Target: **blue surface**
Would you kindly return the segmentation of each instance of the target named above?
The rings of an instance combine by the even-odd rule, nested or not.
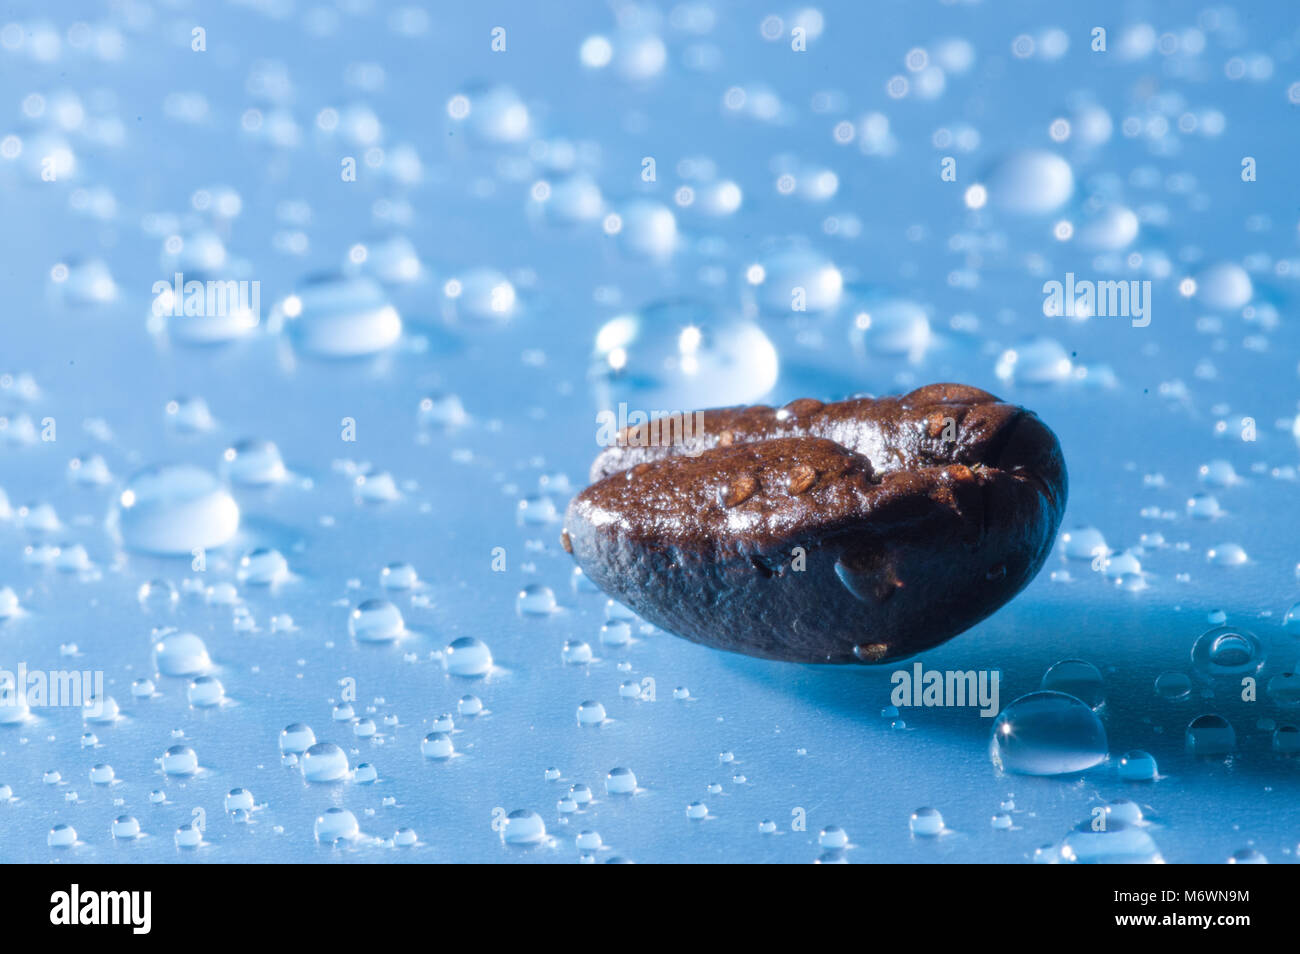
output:
[[[824,29],[792,51],[796,11],[725,2],[660,9],[590,3],[427,4],[425,16],[363,1],[316,6],[285,3],[7,5],[0,19],[0,122],[1,155],[4,315],[0,322],[0,488],[0,587],[12,587],[23,611],[0,624],[0,668],[100,670],[123,715],[112,725],[84,725],[77,709],[38,708],[20,725],[0,725],[0,859],[11,861],[578,861],[577,831],[600,832],[599,861],[1027,861],[1111,799],[1133,799],[1164,861],[1223,861],[1244,848],[1291,862],[1300,838],[1299,762],[1272,751],[1272,727],[1300,716],[1266,685],[1297,662],[1297,518],[1296,136],[1300,32],[1293,5],[938,3],[823,3]],[[597,412],[619,400],[643,409],[896,391],[942,379],[968,382],[1035,409],[1060,435],[1071,474],[1066,530],[1090,525],[1141,563],[1140,578],[1057,554],[1027,591],[985,623],[920,659],[928,670],[1000,670],[1002,704],[1036,688],[1053,662],[1078,656],[1103,671],[1110,760],[1080,777],[1000,776],[988,757],[989,721],[970,708],[913,708],[886,719],[891,671],[790,666],[719,654],[654,631],[619,649],[599,643],[605,597],[575,590],[557,523],[520,523],[519,502],[563,474],[578,489],[597,450]],[[243,517],[237,538],[208,552],[206,569],[121,547],[107,520],[129,476],[147,465],[180,460],[220,474],[224,449],[244,437],[274,441],[293,476],[273,489],[232,488]],[[588,374],[598,330],[613,317],[674,297],[697,304],[723,352],[741,320],[758,323],[780,356],[780,376],[769,390],[756,372],[594,388]],[[375,358],[320,360],[274,329],[273,308],[318,273],[399,234],[419,253],[420,279],[387,288],[405,326],[402,341]],[[164,243],[181,235],[191,253],[206,232],[218,236],[232,259],[215,274],[260,281],[262,325],[233,344],[197,348],[151,327],[152,285],[178,270]],[[1151,323],[1044,316],[1042,285],[1066,276],[1152,280]],[[229,701],[216,709],[189,706],[186,679],[158,676],[155,698],[133,699],[132,681],[154,675],[151,630],[166,624],[201,635]],[[1072,194],[1042,214],[1012,215],[1019,183],[973,210],[966,197],[1024,149],[1050,150],[1071,164]],[[1217,610],[1258,636],[1266,652],[1256,701],[1242,701],[1239,681],[1195,673],[1190,650]],[[755,262],[780,277],[774,246],[795,239],[834,266],[849,288],[800,314],[749,281]],[[280,757],[279,730],[297,721],[378,770],[378,782],[309,783]],[[349,636],[348,611],[381,590],[382,567],[407,560],[425,586],[393,595],[411,632],[395,644],[367,645]],[[859,304],[885,295],[923,308],[931,333],[908,355],[851,339]],[[577,168],[599,185],[603,204],[591,220],[558,226],[530,195]],[[1207,711],[1229,718],[1238,738],[1230,758],[1193,758],[1183,748],[1186,724]],[[661,203],[676,218],[677,247],[656,259],[637,246],[637,199]],[[419,742],[464,693],[480,696],[485,713],[456,720],[454,759],[426,760]],[[501,85],[517,90],[530,124],[514,141],[483,141],[484,120]],[[238,583],[238,559],[256,546],[281,550],[295,578],[271,589]],[[484,680],[447,675],[440,653],[464,635],[487,642],[497,665]],[[477,318],[466,293],[485,266],[516,290],[513,315]],[[679,327],[652,310],[628,367],[655,370]],[[539,813],[550,839],[532,848],[504,844],[499,819],[518,808]],[[332,805],[354,812],[363,836],[340,846],[318,844],[313,823]],[[105,262],[116,289],[104,302],[72,301],[85,259]],[[169,423],[168,401],[201,396],[216,426],[192,435]],[[94,568],[68,572],[28,559],[39,544],[83,545]],[[452,429],[420,418],[422,398],[457,394],[469,418]],[[534,582],[553,588],[560,609],[542,618],[518,614],[515,595]],[[181,592],[174,611],[145,613],[136,592],[149,579],[167,579]],[[1121,782],[1115,763],[1132,748],[1156,756],[1158,782]],[[1043,337],[1070,369],[1039,385],[1024,380]],[[744,201],[732,215],[704,211],[710,178],[737,183]],[[70,459],[101,454],[114,479],[90,489],[71,479]],[[358,502],[355,476],[390,472],[401,499]],[[201,773],[166,777],[156,760],[178,743],[194,746]],[[349,677],[373,739],[331,715]],[[593,33],[615,38],[613,63],[584,68],[578,50]],[[1163,700],[1153,682],[1166,669],[1195,676],[1189,699]],[[943,837],[913,838],[907,820],[922,805],[943,813]],[[202,592],[234,582],[255,632]],[[573,784],[589,784],[597,798],[567,821],[556,805]],[[1205,270],[1221,262],[1250,277],[1244,302]],[[606,796],[605,773],[621,765],[637,775],[635,796]],[[259,807],[238,823],[222,807],[232,788],[250,789]],[[183,852],[172,836],[202,808],[204,846]],[[1118,205],[1141,223],[1135,236],[1089,222]],[[589,698],[605,704],[608,722],[581,728],[574,713]],[[1194,493],[1214,494],[1222,515],[1198,520],[1186,504]],[[566,666],[565,640],[590,642],[596,661]],[[1210,487],[1198,471],[1227,460],[1239,479]],[[51,505],[61,527],[43,532],[21,507]],[[63,146],[76,157],[43,182],[40,160]],[[845,852],[819,846],[819,831],[835,824],[849,833]],[[1090,143],[1089,103],[1105,111],[1113,128]],[[649,679],[655,701],[621,698],[620,685]],[[117,817],[135,816],[145,837],[114,839]],[[46,846],[60,822],[79,833],[70,850]],[[1215,564],[1225,542],[1244,548],[1244,565]],[[1008,349],[1022,354],[1018,374],[998,375]],[[414,849],[390,843],[402,826],[418,832]],[[89,780],[100,762],[117,774],[111,787]],[[1107,28],[1107,52],[1090,50],[1092,27]],[[940,179],[942,157],[956,158],[956,182]],[[238,215],[221,216],[221,196],[238,196]],[[470,116],[452,119],[457,94],[469,97]],[[624,234],[606,235],[607,214],[622,215]],[[356,158],[357,181],[342,181],[343,157]],[[506,51],[491,51],[495,26],[506,27]],[[1011,800],[1011,829],[989,822]],[[206,51],[191,50],[193,27],[206,29]],[[769,117],[763,88],[783,105]]]

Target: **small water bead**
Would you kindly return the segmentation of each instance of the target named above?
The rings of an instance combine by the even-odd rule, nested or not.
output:
[[[453,429],[463,426],[468,420],[468,415],[458,395],[451,393],[438,393],[423,398],[418,407],[418,416],[420,424],[426,426],[435,426],[447,429]]]
[[[546,189],[539,193],[534,191],[532,208],[553,226],[568,227],[598,220],[605,211],[605,203],[598,184],[586,173],[577,173],[572,175],[561,177],[546,183]]]
[[[420,582],[419,577],[414,567],[407,563],[398,563],[387,564],[380,572],[380,585],[386,589],[403,591],[415,588]]]
[[[474,637],[460,637],[448,645],[444,651],[443,662],[445,670],[452,675],[466,677],[477,677],[485,675],[491,670],[493,663],[491,652],[486,643]]]
[[[85,722],[95,724],[112,724],[120,717],[120,707],[112,696],[103,696],[93,695],[83,702],[82,715]]]
[[[1068,659],[1054,664],[1044,675],[1039,688],[1064,693],[1084,701],[1090,708],[1096,709],[1105,702],[1105,690],[1102,674],[1093,664],[1077,659]]]
[[[1120,760],[1118,767],[1119,778],[1126,781],[1141,782],[1156,780],[1158,774],[1157,763],[1153,756],[1143,750],[1133,750],[1125,754]]]
[[[196,822],[191,821],[178,826],[174,835],[174,843],[178,849],[189,850],[199,847],[202,842],[202,830]]]
[[[458,701],[457,708],[460,715],[464,717],[473,717],[482,713],[484,707],[482,702],[477,696],[471,695],[465,695]]]
[[[850,339],[855,348],[869,355],[921,357],[931,343],[932,333],[926,310],[919,304],[908,299],[886,298],[879,301],[868,302],[855,310],[850,328]]]
[[[216,423],[210,412],[207,403],[200,397],[180,397],[169,402],[165,407],[166,421],[179,430],[186,433],[201,433],[212,429]]]
[[[1002,771],[1030,775],[1055,775],[1082,772],[1102,762],[1107,756],[1107,737],[1101,722],[1086,703],[1060,692],[1037,691],[1016,699],[995,719],[990,746],[990,755],[994,765]]]
[[[520,304],[516,288],[505,274],[494,268],[483,267],[472,269],[450,279],[442,286],[446,309],[451,315],[477,322],[506,323],[518,313]]]
[[[317,817],[314,826],[314,834],[317,841],[323,844],[333,844],[357,839],[360,834],[359,822],[352,811],[338,807],[330,807]]]
[[[1188,755],[1216,757],[1230,754],[1236,747],[1236,734],[1228,720],[1216,714],[1205,714],[1191,721],[1185,731],[1185,747]]]
[[[1120,204],[1106,203],[1095,211],[1089,212],[1076,233],[1081,244],[1087,248],[1099,251],[1119,251],[1129,246],[1138,236],[1140,228],[1139,217],[1133,210]]]
[[[625,767],[617,767],[610,770],[606,778],[606,792],[611,795],[623,795],[635,793],[637,786],[637,780],[635,774],[629,769]]]
[[[1254,634],[1239,628],[1222,626],[1210,629],[1197,638],[1191,653],[1192,662],[1198,672],[1209,677],[1238,677],[1258,672],[1265,662],[1265,654],[1262,644]]]
[[[102,456],[95,454],[74,457],[69,463],[69,473],[72,480],[83,487],[95,487],[107,485],[112,482],[113,476]]]
[[[1030,149],[1013,152],[996,163],[983,182],[989,205],[996,210],[1016,215],[1031,216],[1047,215],[1061,207],[1071,196],[1074,190],[1074,174],[1068,162],[1056,154],[1042,150]]]
[[[372,738],[377,732],[377,725],[373,719],[365,718],[357,720],[353,725],[353,735],[359,738]]]
[[[378,282],[368,276],[360,275],[347,276],[334,273],[314,277],[305,282],[297,292],[276,305],[272,315],[272,324],[286,329],[297,348],[306,353],[325,358],[350,358],[370,356],[391,348],[402,336],[402,319]]]
[[[1283,626],[1290,628],[1300,628],[1300,600],[1290,606],[1284,615],[1283,622]],[[3,597],[0,595],[0,618],[3,618]],[[4,592],[0,590],[0,594]]]
[[[448,733],[436,731],[428,733],[421,743],[421,751],[425,758],[433,760],[445,760],[451,758],[454,753],[454,747],[451,737]]]
[[[999,812],[993,815],[990,820],[991,827],[996,830],[1006,830],[1012,828],[1014,823],[1012,817],[1009,813]]]
[[[179,597],[175,586],[166,580],[156,579],[142,584],[137,592],[137,598],[144,612],[155,613],[169,612],[176,606]],[[0,607],[0,617],[4,614]]]
[[[1226,310],[1237,310],[1249,303],[1254,293],[1253,284],[1247,271],[1238,264],[1230,262],[1220,262],[1209,266],[1198,273],[1195,280],[1195,293],[1198,300],[1210,308]]]
[[[165,555],[190,555],[195,549],[214,549],[230,541],[238,531],[240,518],[239,508],[230,493],[208,471],[189,465],[161,465],[143,470],[131,477],[119,498],[114,517],[126,546],[135,551]]]
[[[255,804],[252,793],[242,788],[233,788],[226,794],[224,801],[225,812],[231,813],[238,811],[252,811]]]
[[[560,515],[554,500],[549,496],[542,494],[534,494],[520,500],[517,509],[517,521],[520,526],[532,527],[543,526],[556,522]]]
[[[222,459],[223,474],[233,483],[251,487],[263,487],[281,483],[287,479],[288,473],[277,446],[271,441],[256,439],[246,439],[237,442],[223,452]]]
[[[64,823],[60,823],[53,826],[47,836],[47,846],[51,848],[68,848],[74,846],[77,840],[77,833],[73,827]]]
[[[1278,726],[1273,732],[1271,737],[1272,747],[1275,752],[1285,755],[1294,755],[1300,753],[1300,727],[1290,724],[1284,724]]]
[[[599,833],[591,830],[584,830],[575,837],[575,846],[579,851],[588,852],[594,852],[599,850],[603,845],[603,841]]]
[[[353,706],[347,702],[336,705],[332,711],[332,719],[337,722],[350,722],[355,716],[355,711]]]
[[[166,803],[166,793],[161,790],[152,790],[149,794],[149,800],[151,804],[160,805]]]
[[[516,609],[521,616],[545,616],[556,612],[558,606],[554,593],[550,587],[532,582],[519,591],[516,600]]]
[[[430,729],[434,732],[451,733],[454,729],[454,723],[453,716],[449,713],[443,713],[431,721]]]
[[[59,785],[62,781],[62,775],[56,770],[48,770],[43,773],[42,778],[43,784],[50,785]]]
[[[1198,467],[1198,478],[1201,482],[1214,487],[1228,487],[1238,482],[1239,478],[1231,462],[1221,459],[1216,459]]]
[[[774,820],[766,819],[759,823],[758,827],[760,834],[776,834],[778,827]]]
[[[111,765],[104,763],[100,763],[93,766],[89,773],[89,779],[93,785],[107,785],[112,783],[115,779],[115,772]]]
[[[402,848],[407,848],[414,847],[418,842],[418,836],[414,829],[404,827],[397,829],[393,837],[393,843],[395,847]]]
[[[1010,383],[1034,386],[1042,386],[1061,383],[1070,379],[1074,369],[1069,353],[1060,342],[1052,338],[1040,336],[1022,341],[1000,353],[994,372],[1000,380]]]
[[[163,772],[168,775],[177,776],[187,776],[195,774],[199,768],[198,758],[196,752],[191,746],[184,744],[178,744],[168,748],[160,759],[160,764]]]
[[[402,495],[392,474],[385,471],[357,475],[354,480],[354,491],[357,502],[363,504],[377,504],[390,503],[400,500]]]
[[[377,781],[378,777],[377,769],[370,763],[363,762],[358,764],[353,774],[353,780],[359,784],[371,784]]]
[[[595,726],[603,723],[607,716],[605,707],[599,701],[588,700],[581,703],[577,709],[577,721],[580,726]]]
[[[818,838],[818,845],[825,849],[838,851],[847,848],[849,841],[847,832],[839,826],[832,825],[824,828],[820,832]]]
[[[546,829],[543,819],[534,811],[521,809],[512,811],[508,814],[501,829],[501,838],[507,845],[533,845],[542,842],[546,837]]]
[[[242,582],[253,585],[270,586],[281,582],[289,577],[289,569],[287,560],[278,550],[267,548],[257,548],[244,555],[239,562],[238,579]]]
[[[692,820],[702,820],[708,817],[708,807],[702,800],[689,803],[686,809],[687,817]]]
[[[1062,862],[1076,864],[1159,863],[1161,859],[1158,847],[1143,828],[1119,822],[1108,823],[1103,830],[1094,830],[1092,819],[1080,823],[1068,834],[1059,847],[1059,852]]]
[[[1166,671],[1157,676],[1155,683],[1155,691],[1163,699],[1170,701],[1178,701],[1189,698],[1192,686],[1191,679],[1185,673],[1173,671]]]
[[[141,827],[139,822],[134,816],[124,815],[114,819],[111,828],[111,834],[114,839],[122,841],[130,841],[141,837]]]
[[[591,647],[586,642],[578,641],[565,641],[562,650],[562,661],[567,665],[585,665],[591,663],[594,657]]]
[[[622,402],[633,408],[675,408],[684,412],[671,429],[684,435],[688,425],[694,436],[698,420],[688,409],[750,403],[762,399],[777,382],[780,358],[771,340],[758,325],[700,302],[671,300],[652,304],[637,312],[615,316],[597,331],[589,375],[598,407],[610,409],[604,416],[611,432],[618,423],[613,410]]]
[[[691,698],[688,687],[680,686],[674,688],[672,694],[672,699],[679,701],[686,700]]]
[[[579,805],[571,796],[565,795],[557,801],[556,809],[559,814],[564,815],[572,814],[579,811]]]
[[[349,633],[359,641],[378,643],[394,641],[406,634],[404,621],[400,610],[391,602],[381,599],[367,599],[353,609],[349,617]]]
[[[279,746],[282,754],[291,755],[298,755],[305,752],[316,743],[316,737],[310,727],[301,723],[293,723],[283,729],[279,737]]]
[[[621,683],[619,689],[619,694],[621,698],[630,699],[642,698],[642,689],[639,683],[634,680],[628,680]]]
[[[1207,550],[1207,558],[1210,563],[1220,566],[1238,566],[1248,562],[1247,554],[1240,545],[1233,543],[1224,543]]]
[[[827,314],[835,310],[843,300],[844,276],[829,257],[799,239],[780,240],[754,265],[750,266],[745,275],[746,283],[755,290],[761,307],[766,313],[776,316],[790,316],[796,289],[802,289],[804,309],[811,314]]]
[[[303,752],[299,761],[299,767],[303,778],[309,782],[333,782],[346,778],[349,772],[349,765],[346,753],[338,745],[328,742],[319,742],[310,746]]]
[[[1207,493],[1198,493],[1193,495],[1188,499],[1186,507],[1188,515],[1194,519],[1209,520],[1222,516],[1223,512],[1216,497]]]
[[[1255,849],[1251,848],[1236,850],[1227,860],[1227,864],[1237,865],[1244,864],[1269,864],[1268,860],[1262,853]]]
[[[924,837],[933,837],[941,834],[944,829],[944,823],[941,813],[936,809],[929,807],[922,807],[913,812],[909,821],[910,832],[914,835]]]
[[[200,676],[191,682],[188,688],[187,697],[190,705],[197,708],[203,708],[219,706],[225,700],[224,687],[219,680],[211,676]]]
[[[544,778],[548,781],[557,781],[563,776],[559,768],[551,767],[544,770]]]
[[[201,675],[212,667],[212,661],[204,643],[196,634],[171,630],[155,642],[153,652],[154,665],[158,672],[166,676],[185,677]]]
[[[1276,704],[1285,708],[1300,706],[1300,674],[1292,672],[1283,672],[1272,677],[1268,682],[1267,691],[1269,698]]]
[[[1227,613],[1221,610],[1214,610],[1207,614],[1206,618],[1207,622],[1216,625],[1221,625],[1227,622]]]
[[[84,749],[97,747],[99,744],[99,740],[96,734],[92,732],[85,732],[81,737],[81,747]],[[4,796],[0,796],[0,801],[4,800]]]
[[[6,586],[0,587],[0,620],[12,618],[20,614],[21,608],[19,599],[13,588]]]
[[[570,797],[580,806],[587,806],[593,801],[594,795],[590,786],[585,783],[576,783],[570,786],[569,793]]]
[[[599,634],[601,644],[613,648],[619,648],[629,645],[632,640],[632,632],[631,625],[626,621],[620,619],[605,623],[601,627]]]
[[[4,689],[0,689],[0,725],[19,725],[31,718],[30,708],[25,698],[13,688],[11,682],[6,681]]]

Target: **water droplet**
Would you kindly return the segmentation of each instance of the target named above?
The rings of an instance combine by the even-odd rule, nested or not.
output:
[[[240,515],[238,506],[227,490],[207,471],[188,465],[163,465],[142,470],[133,476],[122,493],[113,516],[127,547],[142,552],[166,555],[189,555],[196,550],[217,548],[230,541],[238,531]]]
[[[415,588],[420,582],[415,568],[409,564],[400,562],[386,565],[381,571],[380,582],[384,588],[394,590],[409,590]]]
[[[67,848],[73,846],[77,840],[77,833],[73,827],[64,823],[60,823],[53,826],[47,835],[47,845],[52,848]]]
[[[1025,340],[1002,352],[994,370],[999,379],[1009,383],[1028,385],[1047,385],[1060,383],[1069,380],[1073,371],[1073,365],[1069,354],[1061,343],[1054,339],[1041,336]]]
[[[593,700],[588,700],[581,703],[577,709],[577,721],[580,726],[594,726],[602,724],[606,719],[606,709],[600,702]]]
[[[187,697],[190,705],[197,708],[204,708],[218,706],[224,701],[224,688],[221,682],[213,676],[199,676],[188,686]]]
[[[191,746],[183,744],[178,744],[168,748],[161,758],[160,762],[163,772],[168,775],[177,776],[187,776],[195,774],[199,768],[198,756]]]
[[[224,451],[222,457],[222,471],[225,477],[235,484],[252,487],[263,487],[285,482],[288,474],[277,445],[270,441],[258,439],[245,439],[235,443]]]
[[[1010,154],[998,162],[986,177],[984,184],[991,207],[1016,215],[1035,216],[1049,214],[1063,205],[1072,195],[1074,188],[1074,174],[1068,162],[1056,154],[1041,150],[1022,150]]]
[[[501,830],[501,837],[506,844],[517,845],[531,845],[539,843],[545,839],[546,835],[545,825],[540,815],[533,811],[520,809],[509,813]]]
[[[565,641],[562,650],[562,661],[567,665],[585,665],[591,662],[594,657],[590,645],[581,641]]]
[[[397,343],[402,333],[402,319],[377,281],[365,275],[329,274],[308,279],[295,293],[276,305],[272,317],[272,323],[286,328],[297,347],[305,353],[328,358],[347,358],[368,356],[387,350]]]
[[[617,648],[626,646],[632,642],[632,632],[631,627],[627,621],[619,619],[602,624],[599,634],[601,644],[610,647]]]
[[[367,599],[354,608],[349,617],[349,634],[363,642],[390,642],[400,638],[407,633],[401,611],[393,603],[380,599]]]
[[[689,803],[686,809],[687,817],[692,820],[702,820],[708,817],[708,807],[703,801],[696,801]]]
[[[484,708],[482,701],[475,695],[468,694],[461,697],[458,703],[457,708],[460,715],[466,717],[471,717],[476,716],[482,713]]]
[[[997,718],[994,724],[990,752],[994,765],[1003,771],[1031,775],[1055,775],[1081,772],[1102,762],[1107,757],[1107,738],[1101,722],[1086,703],[1060,692],[1038,691],[1021,697],[1010,704]]]
[[[839,826],[829,825],[821,830],[818,837],[819,846],[825,849],[838,851],[847,848],[849,841],[847,832]]]
[[[189,850],[199,847],[202,842],[202,831],[194,821],[184,823],[177,828],[174,837],[174,842],[177,848]]]
[[[590,373],[598,408],[616,409],[620,401],[633,407],[678,409],[682,414],[669,437],[675,441],[678,428],[684,437],[687,426],[694,436],[696,420],[690,409],[754,402],[768,393],[777,380],[779,364],[777,351],[763,330],[756,324],[692,301],[668,301],[649,305],[638,312],[620,315],[607,321],[597,332]]]
[[[445,670],[452,675],[470,677],[485,676],[492,668],[493,662],[490,650],[486,643],[474,637],[460,637],[448,645],[444,651],[443,662]]]
[[[394,846],[400,848],[407,848],[415,846],[418,842],[418,837],[416,832],[410,828],[398,828],[395,833],[393,839]]]
[[[200,637],[192,633],[171,630],[156,641],[153,652],[154,665],[158,672],[166,676],[183,677],[200,675],[212,667],[212,662],[205,645]]]
[[[278,584],[289,577],[289,569],[287,560],[278,550],[267,548],[257,548],[242,557],[239,564],[238,579],[242,582],[254,585],[268,586]]]
[[[944,829],[944,822],[941,814],[938,810],[928,807],[921,807],[912,813],[909,823],[910,829],[913,835],[928,837],[940,835]]]
[[[325,810],[315,821],[314,832],[317,841],[323,844],[333,844],[343,841],[352,841],[359,837],[360,831],[356,816],[349,810],[337,807],[332,807]]]
[[[1199,636],[1193,646],[1191,655],[1193,663],[1198,672],[1210,677],[1237,677],[1258,672],[1265,662],[1263,646],[1255,635],[1243,629],[1223,626],[1211,629]]]
[[[299,763],[300,770],[304,779],[309,782],[332,782],[346,778],[349,771],[349,763],[345,752],[337,744],[326,742],[319,742],[310,746],[302,753]]]
[[[558,607],[554,593],[550,587],[536,583],[531,583],[522,588],[516,598],[516,608],[520,615],[529,616],[545,616],[556,612]]]
[[[1246,848],[1234,852],[1228,859],[1226,863],[1235,865],[1240,864],[1268,864],[1267,858],[1262,853],[1255,849],[1251,848]]]
[[[867,300],[854,310],[850,327],[850,341],[858,351],[867,355],[894,356],[907,356],[919,360],[931,343],[931,328],[925,308],[911,300],[900,298],[885,298],[877,301]]]
[[[1084,702],[1091,708],[1096,709],[1105,702],[1105,691],[1102,674],[1094,665],[1083,660],[1069,659],[1057,663],[1048,670],[1043,677],[1040,688],[1073,696]]]
[[[629,769],[625,767],[617,767],[610,770],[606,778],[606,792],[611,795],[623,795],[635,793],[637,786],[637,780],[635,774]]]
[[[1220,566],[1238,566],[1248,562],[1248,556],[1240,545],[1233,543],[1223,543],[1207,551],[1207,558],[1210,563]]]
[[[1087,864],[1144,863],[1161,863],[1159,850],[1150,836],[1143,828],[1118,822],[1108,823],[1103,831],[1094,830],[1090,820],[1079,823],[1063,840],[1059,849],[1061,858],[1065,863]]]
[[[309,727],[301,723],[293,723],[283,729],[280,734],[279,741],[279,746],[282,753],[288,755],[300,755],[317,742],[314,733]]]
[[[172,611],[178,601],[178,594],[175,587],[169,582],[165,580],[155,579],[142,584],[137,593],[138,600],[142,608],[149,613],[159,613]],[[4,612],[0,611],[0,617]]]
[[[1158,774],[1157,764],[1153,756],[1142,750],[1133,750],[1125,754],[1121,759],[1118,767],[1119,777],[1126,781],[1151,781],[1157,778]]]
[[[255,805],[254,798],[251,792],[242,788],[234,788],[229,791],[225,797],[224,804],[225,810],[229,813],[239,810],[246,811],[252,811]]]
[[[1179,701],[1189,697],[1191,689],[1191,679],[1184,673],[1173,671],[1167,671],[1160,674],[1155,681],[1155,690],[1160,697],[1169,701]]]
[[[1188,754],[1199,756],[1221,756],[1229,754],[1235,749],[1236,743],[1235,731],[1226,719],[1216,714],[1207,714],[1198,717],[1190,722],[1185,732],[1185,744]]]
[[[1244,307],[1253,298],[1253,286],[1248,273],[1239,265],[1229,262],[1221,262],[1209,266],[1198,274],[1195,281],[1196,295],[1199,301],[1212,309],[1235,310]]]
[[[447,760],[454,754],[454,747],[451,737],[447,732],[435,731],[426,735],[421,744],[421,751],[425,758],[433,760]]]

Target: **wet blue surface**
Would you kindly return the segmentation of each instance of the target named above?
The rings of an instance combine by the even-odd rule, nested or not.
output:
[[[600,832],[599,861],[1029,861],[1116,798],[1142,805],[1141,830],[1166,862],[1223,861],[1244,848],[1290,862],[1300,841],[1299,760],[1276,751],[1300,716],[1291,673],[1298,653],[1297,441],[1296,186],[1300,27],[1290,5],[1097,4],[1050,11],[1039,4],[824,3],[821,18],[733,3],[649,7],[567,4],[562,16],[536,5],[282,4],[9,5],[0,25],[0,186],[4,315],[0,327],[0,613],[9,587],[21,610],[0,622],[0,669],[100,671],[122,713],[110,724],[85,723],[78,708],[39,708],[0,733],[0,859],[24,861],[579,861],[578,831]],[[1082,657],[1102,673],[1109,760],[1074,777],[1001,776],[988,756],[991,721],[970,707],[908,708],[888,717],[892,670],[805,668],[719,654],[635,625],[629,646],[602,645],[605,597],[573,588],[572,565],[540,493],[562,510],[597,450],[598,412],[895,392],[942,379],[968,382],[1035,409],[1060,435],[1070,470],[1069,530],[1082,560],[1059,553],[1020,597],[972,631],[917,660],[928,670],[999,671],[1001,707],[1036,688],[1053,663]],[[133,473],[169,461],[204,467],[239,505],[238,535],[193,557],[143,554],[111,517]],[[175,274],[260,282],[260,322],[222,345],[192,344],[203,319],[156,319],[154,284]],[[1077,281],[1150,280],[1148,318],[1045,315],[1044,285]],[[227,697],[220,707],[191,706],[190,676],[163,675],[151,650],[165,625],[200,636]],[[280,731],[299,722],[378,775],[314,784],[281,758]],[[224,452],[247,438],[275,442],[289,473],[268,487],[240,483]],[[1220,624],[1256,635],[1243,671],[1192,661],[1196,638]],[[354,637],[348,614],[369,598],[391,599],[409,630],[391,643]],[[1152,860],[1146,841],[1118,823],[1114,842],[1070,838],[1080,860]],[[496,665],[483,679],[448,674],[443,649],[462,636],[485,641]],[[1205,713],[1231,722],[1232,753],[1189,754],[1184,730]],[[285,556],[292,577],[267,588],[240,579],[240,557],[269,546]],[[536,811],[549,836],[533,847],[505,843],[502,820],[514,810]],[[320,845],[313,826],[331,806],[354,812],[361,836]],[[322,358],[304,321],[340,316],[335,344],[374,355]],[[640,333],[615,360],[596,334],[618,315],[640,315]],[[453,714],[452,759],[426,759],[421,746],[444,712]],[[683,327],[700,327],[700,374],[671,368]],[[1124,782],[1119,757],[1135,749],[1155,756],[1156,782]],[[556,613],[520,614],[516,594],[535,583],[554,590]],[[384,590],[380,570],[404,560],[421,575],[417,591]],[[160,758],[173,745],[193,746],[200,772],[166,776]],[[908,818],[924,805],[943,813],[943,836],[913,836]],[[304,292],[311,275],[342,270],[378,281]],[[176,587],[176,605],[144,607],[137,592],[151,579]],[[180,398],[206,401],[213,426],[187,432]],[[606,774],[620,766],[636,774],[635,795],[606,794]],[[195,817],[206,822],[198,850],[177,849],[174,832]],[[238,821],[224,809],[231,789],[250,790],[258,807]],[[1166,670],[1191,677],[1186,698],[1155,690]],[[593,662],[565,664],[565,641],[590,643]],[[596,796],[574,813],[558,805],[574,784]],[[577,709],[598,700],[607,721],[580,727]],[[113,838],[120,816],[138,818],[142,839]],[[76,828],[74,847],[47,846],[55,824]],[[385,340],[386,302],[402,317],[401,341]],[[1107,549],[1096,559],[1083,526],[1100,531]],[[482,714],[459,715],[463,695],[481,698]],[[354,686],[353,721],[332,717]],[[111,786],[91,781],[97,764],[113,767]],[[110,477],[87,487],[98,454]],[[465,419],[437,413],[457,396]],[[172,522],[183,545],[195,516]]]

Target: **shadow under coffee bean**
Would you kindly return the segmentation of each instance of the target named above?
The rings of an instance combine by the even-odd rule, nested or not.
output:
[[[593,583],[657,626],[707,646],[773,659],[814,663],[888,663],[943,643],[993,613],[1033,579],[1048,555],[1066,503],[1067,477],[1059,442],[1035,414],[973,387],[936,383],[897,397],[824,403],[805,397],[780,408],[756,406],[706,410],[689,429],[660,424],[626,429],[592,463],[591,482],[568,506],[562,542]]]

